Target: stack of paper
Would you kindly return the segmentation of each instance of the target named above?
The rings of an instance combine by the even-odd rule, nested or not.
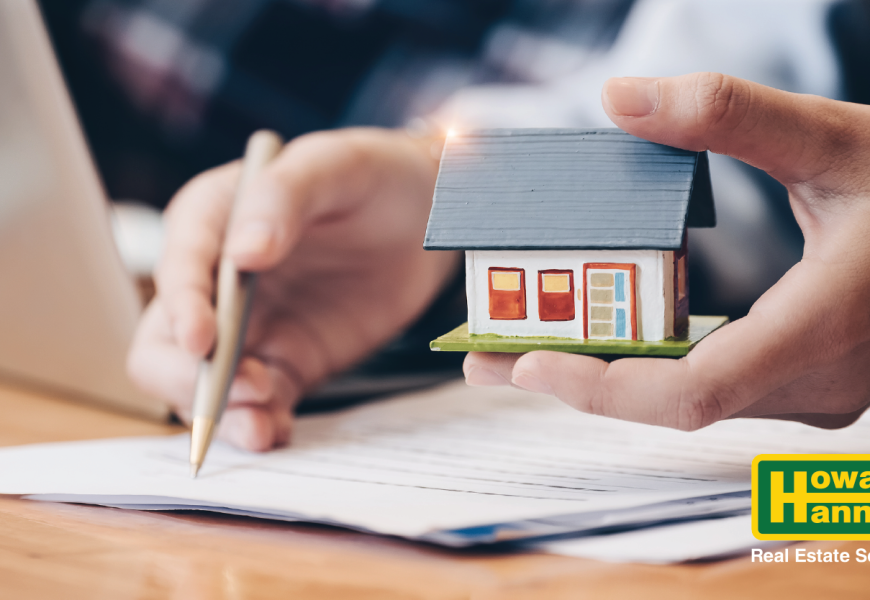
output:
[[[507,388],[469,388],[461,383],[332,414],[299,418],[291,447],[265,454],[247,453],[216,443],[198,479],[188,477],[188,436],[35,445],[0,450],[0,493],[30,495],[36,499],[79,502],[142,509],[202,509],[274,519],[320,522],[455,546],[524,539],[575,532],[610,531],[698,517],[747,514],[750,504],[750,465],[755,454],[799,452],[828,453],[865,451],[870,432],[865,421],[843,431],[820,431],[797,424],[762,420],[725,421],[699,432],[687,433],[580,414],[554,399]]]
[[[661,564],[732,557],[747,552],[752,548],[769,549],[787,544],[785,542],[756,540],[751,532],[751,515],[721,518],[710,518],[602,535],[585,535],[561,540],[529,544],[526,548],[548,553],[621,563],[630,562],[638,563]]]

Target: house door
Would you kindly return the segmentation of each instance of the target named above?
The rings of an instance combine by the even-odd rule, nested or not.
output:
[[[632,264],[604,263],[584,264],[584,279],[586,291],[584,298],[584,310],[586,317],[584,331],[586,339],[606,339],[637,340],[636,294],[635,285],[636,265]]]

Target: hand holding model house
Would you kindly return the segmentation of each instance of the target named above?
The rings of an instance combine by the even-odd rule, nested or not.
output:
[[[704,150],[731,155],[766,171],[786,185],[806,242],[803,260],[757,302],[747,317],[713,331],[684,358],[627,358],[608,363],[597,358],[560,352],[470,353],[466,359],[466,377],[471,384],[509,384],[554,394],[582,411],[691,430],[730,416],[775,416],[834,428],[854,421],[870,401],[870,237],[870,107],[792,94],[720,75],[698,74],[674,78],[610,80],[603,91],[604,108],[618,127],[637,138],[680,149],[670,157],[696,167]],[[369,129],[314,134],[291,142],[254,187],[231,224],[227,213],[239,168],[232,164],[203,174],[178,194],[167,215],[168,241],[157,279],[158,293],[141,324],[128,361],[131,373],[142,386],[173,402],[183,416],[189,409],[198,360],[210,346],[214,335],[211,274],[228,228],[228,251],[240,268],[263,272],[246,348],[219,435],[244,448],[265,449],[287,442],[293,405],[307,389],[372,353],[420,316],[459,267],[459,252],[427,252],[421,247],[439,162],[431,156],[432,140],[413,140],[401,133]],[[504,294],[478,306],[508,317],[525,310],[526,322],[554,328],[533,335],[594,338],[600,344],[631,344],[629,334],[642,342],[666,343],[671,313],[674,337],[679,337],[682,230],[670,216],[660,224],[671,245],[621,250],[673,254],[672,260],[661,256],[661,293],[674,292],[672,312],[661,306],[661,325],[650,329],[646,290],[638,285],[638,262],[622,258],[581,264],[480,264],[483,283]],[[691,226],[691,208],[671,199],[662,199],[664,211],[683,210]],[[640,221],[646,233],[657,231],[650,212]],[[517,299],[517,284],[523,289],[525,306]],[[634,213],[623,222],[639,223]]]
[[[692,430],[732,416],[764,416],[795,420],[823,427],[842,427],[854,421],[870,403],[870,308],[870,135],[870,107],[787,93],[723,75],[698,74],[672,78],[611,80],[604,89],[603,102],[608,115],[622,129],[641,138],[693,151],[707,150],[736,157],[769,173],[788,188],[791,204],[805,237],[804,258],[754,304],[748,316],[715,331],[682,360],[632,358],[608,363],[595,358],[550,352],[534,352],[522,356],[503,354],[470,354],[465,363],[466,378],[473,384],[508,384],[554,395],[581,410],[623,419]]]

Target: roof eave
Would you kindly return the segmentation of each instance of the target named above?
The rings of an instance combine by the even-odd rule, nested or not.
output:
[[[458,251],[486,250],[491,251],[587,251],[591,250],[600,251],[610,250],[629,251],[654,250],[659,251],[677,251],[681,249],[681,244],[661,246],[634,245],[606,246],[598,245],[592,246],[588,245],[542,246],[544,245],[527,246],[505,245],[459,245],[428,243],[424,243],[423,248],[427,250]]]

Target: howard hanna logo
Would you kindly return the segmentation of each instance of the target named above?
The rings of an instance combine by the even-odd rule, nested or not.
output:
[[[764,540],[870,540],[870,455],[759,455],[754,459],[752,467],[752,514],[753,532],[756,538]]]

